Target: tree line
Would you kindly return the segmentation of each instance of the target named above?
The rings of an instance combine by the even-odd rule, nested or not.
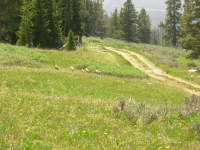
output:
[[[99,0],[98,1],[88,0],[31,0],[0,0],[0,41],[4,40],[12,44],[23,45],[46,48],[57,48],[63,45],[68,34],[71,29],[81,43],[81,37],[84,35],[98,36],[100,29],[100,14],[104,13],[101,8],[103,1]]]
[[[39,0],[0,0],[0,41],[4,40],[12,44],[34,46],[34,47],[55,48],[61,47],[66,42],[66,38],[70,30],[71,30],[76,37],[77,44],[82,42],[82,36],[94,36],[103,38],[107,37],[124,40],[128,42],[136,42],[156,44],[161,44],[167,46],[180,46],[186,49],[191,49],[193,52],[190,57],[200,57],[200,0],[184,0],[184,4],[181,4],[181,0],[166,0],[166,17],[164,22],[161,22],[158,29],[151,29],[151,20],[143,7],[140,12],[137,12],[131,0],[126,0],[120,10],[115,9],[110,17],[103,8],[103,0]]]
[[[183,6],[181,3],[181,0],[166,0],[167,9],[166,10],[167,14],[166,15],[165,22],[161,22],[159,26],[164,29],[164,44],[168,46],[175,46],[173,47],[180,46],[188,50],[192,50],[190,57],[194,58],[198,58],[200,55],[200,0],[184,0]]]
[[[82,36],[94,36],[103,38],[108,37],[125,40],[129,42],[139,42],[150,43],[150,27],[151,25],[149,16],[146,13],[145,9],[142,9],[140,14],[138,15],[131,0],[127,0],[124,5],[119,14],[118,13],[117,8],[112,14],[110,18],[108,16],[103,8],[103,0],[48,0],[50,1],[42,0],[0,0],[0,41],[5,40],[12,44],[33,46],[36,47],[55,48],[59,47],[63,45],[68,34],[71,28],[76,38],[80,44],[82,41]]]

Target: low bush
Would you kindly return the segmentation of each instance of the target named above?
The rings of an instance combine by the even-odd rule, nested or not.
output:
[[[189,115],[193,113],[197,113],[200,112],[200,97],[198,96],[192,95],[191,98],[187,97],[185,99],[185,105],[183,109],[183,115],[185,116]]]
[[[190,132],[195,134],[199,139],[200,137],[200,121],[195,122],[188,125],[190,126],[188,127]]]
[[[129,120],[134,124],[142,123],[143,124],[149,124],[160,117],[164,117],[166,115],[167,111],[167,107],[163,108],[161,107],[147,106],[144,102],[138,103],[136,103],[134,99],[130,98],[128,102],[124,102],[126,101],[122,98],[120,98],[119,103],[119,107],[120,107],[122,112],[126,117]],[[117,110],[116,108],[118,107],[114,106],[114,112],[120,112],[115,110]]]
[[[126,117],[129,120],[133,122],[133,124],[137,124],[139,122],[143,124],[148,124],[158,119],[161,121],[169,122],[173,122],[173,120],[180,119],[181,117],[186,118],[191,115],[195,113],[199,113],[200,111],[200,97],[194,95],[190,98],[186,97],[184,106],[174,106],[169,107],[166,101],[165,101],[164,105],[160,106],[149,106],[144,103],[145,102],[135,103],[137,102],[133,99],[132,98],[127,101],[126,101],[122,98],[119,99],[119,102],[118,107],[119,105],[118,111],[116,111],[117,106],[112,107],[114,108],[114,112],[119,112],[121,107],[121,111]],[[193,128],[197,128],[196,126]],[[123,105],[123,110],[122,108]],[[173,118],[175,117],[176,119]]]

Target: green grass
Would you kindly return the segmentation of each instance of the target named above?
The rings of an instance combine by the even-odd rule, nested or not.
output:
[[[200,60],[197,59],[195,60],[188,59],[184,57],[180,57],[178,58],[177,59],[178,63],[182,66],[184,67],[191,68],[199,67],[200,65]]]
[[[157,81],[152,80],[153,85],[148,85],[149,80],[148,79],[122,78],[115,77],[109,76],[104,76],[91,73],[92,74],[87,74],[79,72],[64,71],[44,70],[40,69],[34,70],[30,69],[8,68],[1,68],[1,89],[10,89],[10,93],[36,93],[46,95],[60,95],[81,96],[81,97],[110,100],[116,100],[118,97],[123,96],[126,98],[133,97],[139,100],[147,101],[149,103],[162,103],[165,98],[170,101],[171,104],[180,104],[183,102],[182,100],[186,94],[182,91],[171,86],[169,90],[169,85],[167,84],[160,83]]]
[[[111,149],[158,149],[162,147],[164,149],[200,149],[199,142],[195,134],[188,129],[189,124],[194,122],[200,119],[198,114],[190,115],[186,117],[182,118],[173,113],[168,115],[167,120],[158,119],[147,125],[142,123],[138,120],[136,124],[126,118],[123,113],[115,114],[113,110],[113,106],[118,104],[118,98],[122,97],[128,101],[130,97],[135,99],[136,103],[144,102],[149,106],[155,107],[164,105],[165,100],[170,107],[180,106],[184,106],[184,97],[189,95],[182,90],[172,85],[149,78],[142,72],[130,66],[130,64],[119,56],[113,53],[103,52],[99,49],[91,48],[79,48],[76,52],[71,52],[50,50],[30,49],[0,44],[0,52],[3,50],[14,49],[3,56],[12,56],[18,61],[26,63],[13,63],[13,65],[5,65],[4,57],[0,58],[0,130],[0,150],[11,149]],[[92,71],[89,73],[82,73],[81,68],[86,66]],[[101,74],[94,74],[95,65],[101,70]],[[54,69],[53,63],[54,59],[60,68],[58,71]],[[76,67],[73,73],[69,68],[71,62]],[[95,40],[90,44],[101,43]],[[33,59],[38,56],[46,59]],[[28,64],[28,59],[32,65]],[[9,64],[9,59],[6,64]],[[154,84],[147,84],[150,82]],[[29,55],[31,51],[32,55]]]
[[[13,46],[6,44],[4,44],[0,43],[0,54],[1,52],[0,59],[0,64],[6,66],[17,66],[34,67],[41,67],[42,63],[48,61],[48,58],[44,55],[35,51],[31,50],[32,49],[28,49],[25,47]]]

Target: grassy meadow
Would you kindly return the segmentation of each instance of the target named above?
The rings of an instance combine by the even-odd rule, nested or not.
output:
[[[134,48],[122,42],[116,41],[103,41],[96,38],[84,38],[84,47],[80,47],[75,51],[71,52],[54,50],[32,49],[4,44],[0,44],[0,141],[0,150],[19,149],[51,150],[82,149],[133,149],[137,150],[168,149],[172,150],[183,149],[200,149],[200,122],[199,107],[197,106],[199,99],[190,95],[174,85],[153,79],[143,72],[133,67],[119,55],[115,53],[107,51],[104,47],[106,45],[131,50],[143,54],[152,60],[151,53],[145,51],[136,45]],[[181,54],[177,56],[177,62],[185,66],[185,54]],[[80,69],[89,68],[89,73],[82,73]],[[59,70],[55,70],[53,60],[59,66]],[[75,70],[71,72],[70,67],[71,63],[74,66]],[[100,74],[95,73],[96,66],[100,70]],[[164,69],[169,67],[165,64],[161,64]],[[122,98],[125,103],[122,112]],[[194,60],[197,65],[199,60]],[[179,71],[174,71],[176,75]],[[182,70],[183,67],[176,70]]]
[[[118,49],[124,49],[140,53],[153,62],[159,67],[161,68],[166,72],[170,74],[175,76],[180,77],[189,81],[191,81],[195,83],[200,84],[200,80],[196,77],[200,76],[200,72],[192,73],[186,71],[190,69],[195,69],[200,70],[200,59],[193,60],[188,58],[190,52],[180,48],[174,48],[159,46],[157,45],[143,44],[129,43],[122,41],[110,39],[106,39],[102,41],[102,45],[107,44],[105,45],[109,45]]]

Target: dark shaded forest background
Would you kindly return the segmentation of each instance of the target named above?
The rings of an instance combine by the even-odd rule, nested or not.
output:
[[[152,29],[151,26],[151,20],[144,7],[140,12],[137,12],[132,1],[133,0],[127,0],[120,10],[115,9],[110,17],[103,8],[103,0],[48,0],[50,1],[42,0],[0,0],[0,41],[18,45],[45,48],[60,48],[66,43],[67,36],[70,30],[72,30],[76,38],[76,44],[82,44],[82,36],[91,36],[103,38],[113,38],[123,40],[130,42],[142,43],[177,47],[181,47],[193,51],[190,57],[198,58],[200,54],[200,0],[185,0],[183,5],[180,0],[166,0],[166,16],[165,21],[160,23],[159,27]]]

